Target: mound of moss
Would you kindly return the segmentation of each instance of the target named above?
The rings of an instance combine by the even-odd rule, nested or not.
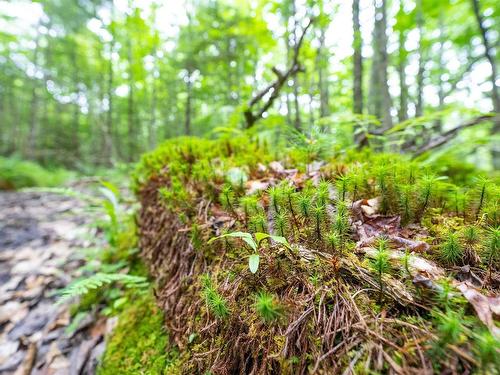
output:
[[[447,176],[436,176],[433,170],[401,156],[379,153],[354,153],[323,161],[306,148],[270,148],[267,142],[242,137],[215,141],[187,138],[170,141],[144,157],[136,172],[136,190],[142,206],[138,220],[142,255],[158,284],[157,298],[165,313],[167,329],[182,355],[176,365],[179,372],[187,374],[268,374],[337,373],[349,368],[362,373],[413,373],[425,370],[450,372],[493,371],[498,366],[499,326],[493,311],[499,307],[499,248],[498,183],[478,177],[471,186],[455,186]]]
[[[146,294],[136,299],[119,314],[117,327],[113,331],[106,343],[106,350],[98,371],[98,375],[135,374],[164,374],[168,367],[174,365],[177,358],[177,352],[169,350],[168,337],[165,333],[163,324],[164,318],[162,311],[157,308],[152,294]]]

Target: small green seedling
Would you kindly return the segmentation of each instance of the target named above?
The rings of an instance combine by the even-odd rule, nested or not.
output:
[[[266,292],[261,292],[256,295],[255,300],[254,307],[257,312],[264,321],[269,323],[278,319],[283,316],[283,309],[276,301],[274,296]]]
[[[209,244],[216,240],[229,237],[242,239],[253,251],[249,258],[248,264],[250,272],[255,274],[258,270],[260,262],[260,256],[257,252],[261,242],[266,239],[270,239],[279,244],[283,246],[289,250],[291,250],[291,246],[285,238],[281,236],[276,236],[265,233],[258,232],[254,234],[255,240],[249,232],[237,232],[228,233],[217,237],[212,238],[208,241],[208,245]]]

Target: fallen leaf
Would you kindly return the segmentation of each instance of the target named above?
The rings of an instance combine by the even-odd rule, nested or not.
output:
[[[500,296],[490,297],[486,296],[481,293],[474,287],[465,282],[460,282],[457,286],[467,300],[473,307],[478,317],[489,329],[491,333],[500,339],[500,328],[496,326],[494,319],[494,315],[500,315]]]

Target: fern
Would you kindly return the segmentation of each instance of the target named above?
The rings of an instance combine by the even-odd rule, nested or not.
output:
[[[76,280],[60,291],[60,298],[59,303],[71,298],[87,294],[89,291],[97,289],[114,282],[121,282],[125,288],[137,288],[142,289],[147,288],[148,284],[145,277],[116,273],[103,273],[99,272],[89,277]]]

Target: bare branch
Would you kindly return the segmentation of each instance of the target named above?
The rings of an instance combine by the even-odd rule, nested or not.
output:
[[[272,68],[273,73],[277,76],[276,80],[257,93],[249,102],[247,108],[244,112],[244,116],[246,121],[246,127],[249,128],[253,126],[273,104],[276,99],[277,99],[282,88],[289,78],[304,70],[299,61],[299,54],[306,34],[308,30],[313,23],[314,19],[311,18],[306,26],[303,30],[301,35],[297,43],[294,47],[294,52],[291,64],[285,72],[281,72],[275,67]],[[263,99],[269,92],[270,95],[261,108],[254,113],[253,107]]]
[[[411,149],[407,151],[412,152],[414,157],[418,156],[424,153],[440,146],[446,143],[455,137],[461,130],[474,126],[481,124],[487,121],[500,121],[500,114],[486,114],[488,115],[483,115],[463,123],[454,128],[447,131],[433,138],[427,143],[415,149]]]

